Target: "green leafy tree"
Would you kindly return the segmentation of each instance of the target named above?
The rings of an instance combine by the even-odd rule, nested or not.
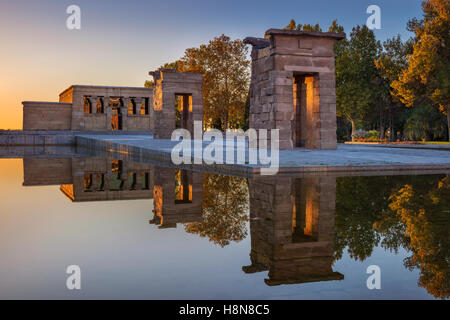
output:
[[[374,32],[365,26],[362,27],[358,26],[352,29],[348,42],[344,42],[345,47],[343,47],[336,57],[336,87],[337,109],[337,115],[346,119],[352,124],[352,140],[356,139],[356,123],[366,118],[373,111],[378,98],[374,87],[374,82],[377,72],[374,62],[377,58],[381,49],[381,45],[375,38]]]
[[[402,71],[407,65],[407,56],[412,50],[412,44],[410,40],[405,43],[401,40],[400,34],[383,42],[383,51],[375,61],[375,65],[378,71],[378,76],[375,82],[379,96],[379,109],[380,131],[380,138],[384,140],[385,134],[386,122],[389,123],[390,132],[389,141],[396,141],[395,131],[396,133],[394,116],[400,111],[402,111],[403,105],[399,99],[392,93],[392,83],[398,79]],[[387,112],[387,118],[385,116]]]
[[[388,206],[387,200],[390,194],[393,181],[388,177],[344,177],[337,179],[336,206],[335,231],[335,259],[337,260],[341,258],[345,248],[351,257],[356,260],[364,260],[371,255],[374,247],[378,245],[381,239],[380,234],[373,229],[373,225],[379,218],[383,211],[387,210]]]
[[[416,268],[420,271],[419,286],[423,287],[435,297],[444,299],[450,297],[450,271],[449,267],[450,255],[450,216],[448,208],[450,207],[450,175],[425,175],[420,176],[360,177],[345,177],[337,179],[336,202],[335,237],[334,255],[336,260],[340,259],[345,249],[353,259],[362,261],[371,255],[374,247],[379,246],[387,250],[397,252],[401,247],[411,255],[404,260],[404,266],[411,270]]]
[[[420,140],[431,141],[441,139],[446,137],[447,126],[445,116],[437,110],[431,106],[417,106],[409,110],[409,115],[406,121],[404,129],[404,134],[409,140],[416,141]]]

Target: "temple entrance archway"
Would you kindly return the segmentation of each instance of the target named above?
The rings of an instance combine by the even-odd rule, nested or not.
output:
[[[151,127],[154,133],[154,137],[158,139],[171,139],[174,130],[182,128],[188,130],[193,137],[194,133],[194,123],[202,125],[203,115],[203,99],[202,90],[203,82],[201,74],[185,72],[177,72],[172,69],[159,69],[150,73],[154,78],[154,95],[151,123]]]
[[[265,34],[265,38],[247,37],[243,42],[252,45],[252,75],[250,89],[250,103],[249,126],[254,129],[279,130],[279,146],[280,150],[301,147],[313,149],[337,149],[336,128],[335,62],[334,51],[334,42],[345,38],[345,33],[319,32],[273,29],[268,29]]]
[[[175,128],[180,130],[180,128],[189,130],[191,129],[189,125],[190,123],[190,119],[192,111],[192,95],[188,94],[175,94]]]
[[[294,73],[293,78],[293,110],[294,120],[293,118],[292,138],[294,147],[299,147],[314,148],[314,140],[317,139],[317,134],[315,130],[318,121],[320,121],[317,111],[315,111],[315,107],[318,103],[316,96],[317,87],[316,83],[318,83],[318,78],[311,74],[298,74]]]
[[[122,116],[120,110],[120,108],[118,107],[113,106],[112,108],[111,121],[111,129],[114,130],[122,130]]]
[[[123,102],[121,98],[111,98],[109,102],[109,104],[111,108],[111,130],[123,130],[123,124],[121,110],[122,112],[121,107],[123,107]]]

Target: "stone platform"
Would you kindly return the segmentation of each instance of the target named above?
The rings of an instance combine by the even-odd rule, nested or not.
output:
[[[279,173],[295,174],[310,173],[327,173],[351,175],[351,173],[376,172],[394,174],[410,174],[426,172],[431,173],[450,173],[450,151],[444,150],[380,147],[357,145],[351,145],[339,144],[337,150],[315,150],[300,148],[289,150],[281,150],[279,156]],[[136,161],[157,161],[171,163],[171,150],[178,142],[162,139],[154,139],[150,136],[136,135],[119,136],[82,134],[76,136],[77,146],[92,150],[112,152],[127,156]],[[189,169],[203,169],[207,167],[217,172],[233,174],[259,174],[263,166],[259,164],[233,164],[212,165],[203,164],[199,165],[184,165]],[[195,146],[192,142],[192,153],[195,154]],[[207,143],[203,143],[202,147],[203,151]],[[224,158],[226,153],[224,148]]]
[[[95,131],[85,130],[81,131],[73,130],[0,130],[0,147],[7,146],[59,146],[63,145],[70,146],[75,146],[75,136],[81,134],[94,135],[98,135],[100,134],[112,136],[121,135],[139,135],[148,137],[153,136],[151,132],[147,131],[101,131],[97,130]]]

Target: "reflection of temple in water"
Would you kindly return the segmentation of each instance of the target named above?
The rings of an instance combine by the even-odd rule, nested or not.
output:
[[[61,185],[61,191],[70,199],[77,202],[84,201],[119,200],[144,199],[148,199],[152,197],[152,188],[150,179],[151,173],[151,169],[148,165],[131,162],[126,162],[109,158],[88,158],[72,162],[72,170],[73,174],[72,183]]]
[[[202,215],[202,192],[203,188],[202,181],[202,173],[195,172],[172,168],[159,168],[155,171],[153,192],[154,204],[154,216],[150,223],[158,225],[161,228],[167,228],[176,227],[176,223],[184,223],[201,221]]]
[[[268,270],[268,279],[264,279],[267,285],[289,284],[343,279],[343,275],[332,270],[334,247],[334,226],[336,183],[335,177],[321,177],[297,179],[286,177],[274,177],[262,176],[249,179],[250,203],[251,265],[243,267],[244,272],[251,273]]]
[[[96,157],[90,158],[72,158],[58,159],[26,158],[23,160],[24,168],[24,186],[49,185],[61,185],[60,190],[65,195],[72,201],[76,202],[89,201],[121,200],[142,199],[151,199],[153,192],[152,180],[151,179],[153,167],[149,165],[133,162],[127,162],[110,158]]]
[[[179,223],[201,221],[202,187],[202,174],[174,168],[162,168],[147,164],[101,157],[92,157],[90,158],[71,158],[59,159],[27,158],[23,159],[24,167],[24,186],[49,185],[60,185],[61,192],[74,202],[145,199],[154,200],[154,216],[150,223],[157,225],[161,228],[174,227]]]
[[[280,176],[257,176],[249,179],[250,205],[251,265],[243,267],[244,272],[250,273],[268,270],[268,278],[264,281],[269,285],[289,284],[343,279],[343,275],[332,270],[334,247],[334,227],[336,184],[336,178],[328,176],[297,179]],[[94,157],[90,158],[77,158],[55,159],[29,158],[24,159],[24,185],[61,185],[60,190],[73,202],[90,201],[145,199],[153,200],[153,218],[149,221],[160,229],[176,227],[176,223],[202,222],[203,188],[209,188],[207,184],[203,186],[203,173],[164,167],[158,167],[148,164],[119,160],[109,157]]]

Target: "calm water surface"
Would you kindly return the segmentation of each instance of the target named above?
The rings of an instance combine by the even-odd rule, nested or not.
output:
[[[448,298],[450,294],[449,241],[450,217],[450,175],[347,177],[317,176],[298,178],[288,176],[244,178],[193,172],[107,158],[72,158],[55,159],[32,158],[28,159],[0,160],[0,299],[52,299],[279,299],[423,299]],[[66,285],[66,267],[77,264],[81,268],[82,290],[67,290]],[[381,290],[368,290],[366,283],[369,274],[365,271],[372,264],[381,268]]]

